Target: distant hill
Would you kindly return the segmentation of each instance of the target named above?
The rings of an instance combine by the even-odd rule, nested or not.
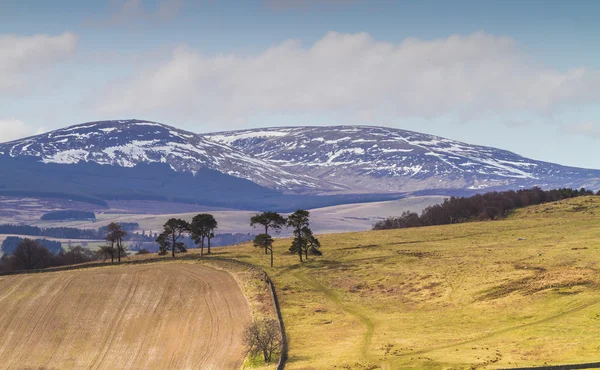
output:
[[[244,130],[203,135],[205,138],[229,145],[257,158],[280,166],[289,172],[310,175],[319,179],[339,184],[352,192],[409,192],[436,189],[465,189],[470,190],[519,188],[537,186],[545,188],[582,187],[596,189],[600,187],[600,171],[561,166],[556,164],[529,159],[505,150],[469,144],[436,136],[392,128],[367,126],[327,126],[323,127],[286,127]]]
[[[569,187],[600,188],[600,171],[575,168],[528,159],[507,151],[468,144],[420,133],[381,127],[359,126],[270,128],[199,135],[155,122],[136,120],[118,120],[86,123],[6,143],[0,145],[0,195],[50,197],[83,201],[105,206],[107,200],[159,200],[239,209],[292,211],[298,208],[313,208],[341,204],[396,199],[412,194],[423,195],[469,195],[478,191],[539,186],[545,188]]]

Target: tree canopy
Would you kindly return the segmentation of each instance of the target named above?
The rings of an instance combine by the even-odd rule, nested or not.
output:
[[[182,241],[181,241],[184,234],[190,231],[190,224],[184,220],[181,219],[171,218],[164,225],[164,231],[157,237],[156,241],[165,252],[171,249],[172,257],[175,257],[176,250],[184,253],[186,249]]]
[[[210,241],[214,236],[214,231],[217,227],[218,223],[212,214],[202,213],[204,214],[199,214],[194,217],[190,225],[190,229],[192,237],[195,243],[200,246],[201,250],[201,256],[203,255],[204,249],[204,240],[207,239],[208,241],[208,253],[211,254],[210,247]]]

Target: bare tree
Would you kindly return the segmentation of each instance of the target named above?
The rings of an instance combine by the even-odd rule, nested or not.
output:
[[[120,262],[122,252],[126,252],[122,242],[123,239],[127,234],[118,223],[110,223],[107,227],[107,233],[105,239],[110,242],[112,247],[116,249],[118,262],[119,264]]]
[[[47,248],[43,247],[40,243],[30,239],[23,239],[18,245],[13,254],[14,269],[19,270],[23,269],[25,270],[45,268],[52,264],[52,255]]]
[[[108,245],[106,246],[101,246],[99,250],[99,254],[103,257],[103,260],[106,261],[106,259],[111,258],[111,264],[114,263],[114,259],[116,255],[116,250],[113,245]]]
[[[244,334],[244,341],[252,355],[262,354],[265,362],[270,362],[272,359],[272,355],[280,349],[282,344],[281,334],[279,324],[276,319],[262,319],[264,320],[255,321],[248,326]]]

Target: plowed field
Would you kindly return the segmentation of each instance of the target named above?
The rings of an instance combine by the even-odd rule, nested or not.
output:
[[[160,263],[145,265],[102,268],[0,277],[0,369],[234,369],[240,366],[245,354],[242,342],[242,332],[251,319],[248,303],[237,283],[228,273],[193,264]]]

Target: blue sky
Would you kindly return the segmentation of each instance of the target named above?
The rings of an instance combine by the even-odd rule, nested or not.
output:
[[[107,119],[140,118],[162,122],[197,132],[205,132],[266,126],[352,124],[381,125],[429,133],[473,143],[504,148],[535,159],[588,168],[600,168],[600,25],[600,1],[438,1],[284,0],[248,1],[136,0],[63,1],[2,0],[0,4],[0,142],[81,122]]]

